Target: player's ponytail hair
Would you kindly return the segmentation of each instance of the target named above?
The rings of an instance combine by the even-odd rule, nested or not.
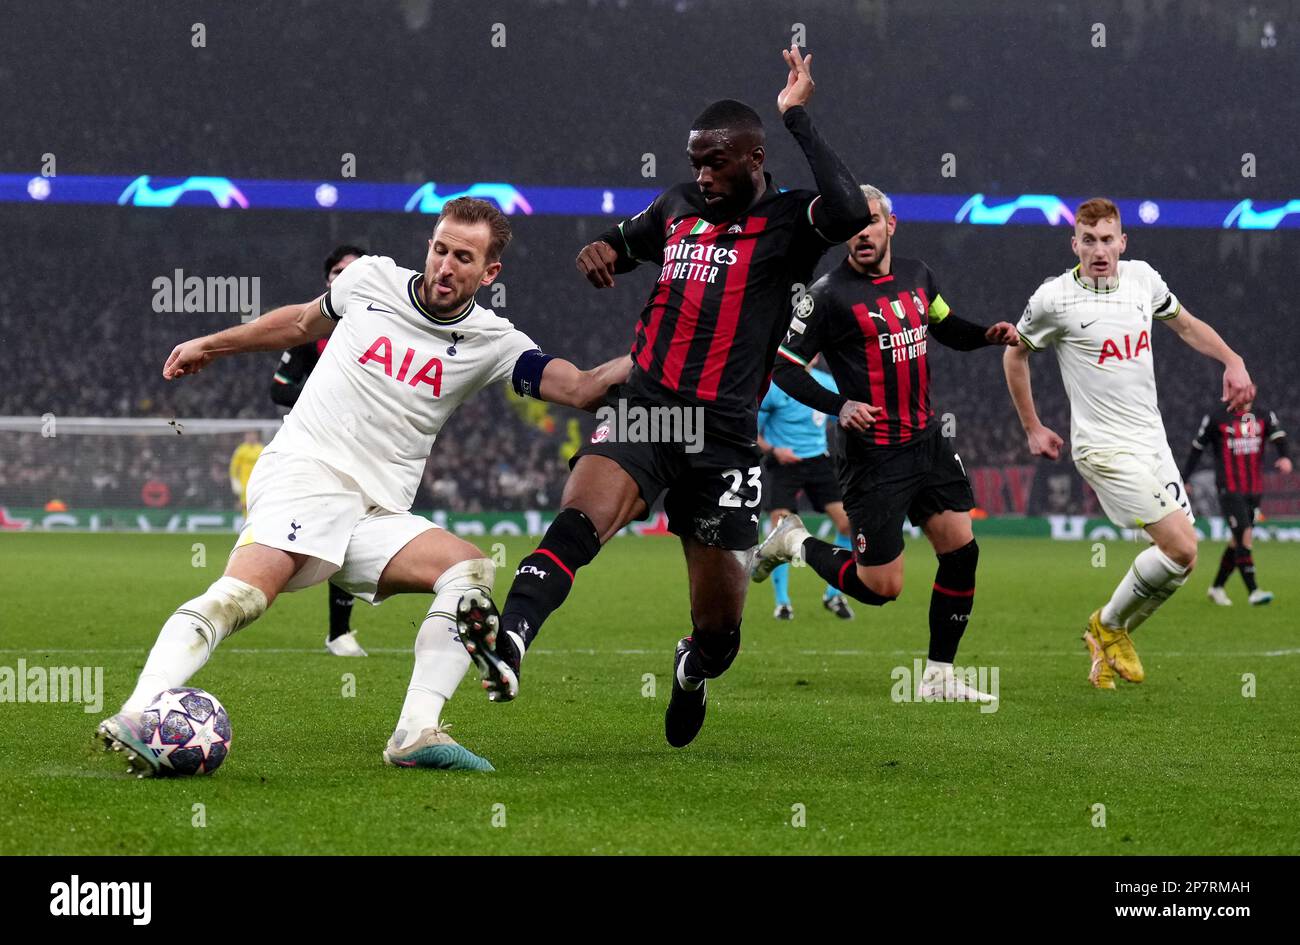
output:
[[[443,207],[441,216],[471,224],[482,222],[487,223],[491,233],[487,254],[488,262],[498,261],[512,237],[512,229],[505,214],[490,202],[477,198],[459,197],[447,202]]]
[[[1113,218],[1122,226],[1120,211],[1116,204],[1108,198],[1100,197],[1094,197],[1080,204],[1076,211],[1076,222],[1085,226],[1092,226],[1104,219]]]

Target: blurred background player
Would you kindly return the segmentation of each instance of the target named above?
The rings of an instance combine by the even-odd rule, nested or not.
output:
[[[284,407],[293,408],[308,378],[318,362],[328,341],[326,337],[293,348],[283,353],[270,390],[272,402]],[[347,657],[365,657],[367,653],[360,645],[350,623],[355,601],[354,596],[331,582],[327,584],[329,612],[328,633],[326,643],[327,650],[335,655]],[[327,289],[354,260],[366,255],[366,250],[356,245],[344,244],[335,248],[324,261],[324,271]]]
[[[995,698],[974,688],[954,673],[953,662],[973,608],[978,551],[969,519],[975,498],[953,441],[936,422],[930,405],[928,336],[956,350],[967,351],[995,344],[1016,344],[1016,329],[1005,321],[985,328],[953,315],[941,294],[936,277],[923,261],[892,256],[892,238],[898,224],[889,198],[876,187],[863,186],[870,213],[868,225],[848,240],[845,261],[815,283],[796,312],[778,359],[773,381],[798,400],[832,416],[852,415],[858,405],[866,404],[874,420],[864,428],[844,423],[843,447],[837,455],[839,481],[853,534],[853,552],[813,538],[794,513],[781,521],[760,547],[753,569],[754,580],[761,582],[779,561],[804,561],[831,584],[861,602],[882,607],[902,592],[904,567],[902,530],[905,516],[925,533],[939,561],[931,594],[928,657],[919,688],[922,698],[949,701],[993,702]],[[812,379],[805,369],[819,352],[825,358],[841,393],[832,393]]]
[[[1155,321],[1164,322],[1191,348],[1224,364],[1222,399],[1235,409],[1252,401],[1255,389],[1243,361],[1210,326],[1186,311],[1155,269],[1143,261],[1119,261],[1127,245],[1117,206],[1107,198],[1093,198],[1077,207],[1071,246],[1080,263],[1063,274],[1046,280],[1032,295],[1017,326],[1022,344],[1003,355],[1007,384],[1033,455],[1057,459],[1064,440],[1041,422],[1034,404],[1028,360],[1031,352],[1054,348],[1070,406],[1072,457],[1081,476],[1092,486],[1108,518],[1121,528],[1143,529],[1155,544],[1139,553],[1107,603],[1090,616],[1083,638],[1092,659],[1088,680],[1098,689],[1115,689],[1115,674],[1132,683],[1143,682],[1144,671],[1129,635],[1185,582],[1196,562],[1197,541],[1192,510],[1168,444],[1157,400],[1150,329]]]
[[[1257,588],[1252,551],[1252,526],[1258,515],[1263,487],[1262,467],[1265,442],[1273,442],[1279,454],[1273,466],[1285,475],[1293,472],[1285,434],[1274,412],[1249,403],[1236,411],[1219,402],[1204,414],[1182,470],[1183,479],[1186,483],[1207,449],[1212,450],[1216,465],[1216,481],[1220,511],[1230,527],[1231,536],[1221,558],[1218,571],[1207,593],[1211,601],[1222,606],[1232,605],[1223,587],[1235,569],[1239,570],[1249,593],[1249,603],[1256,606],[1270,603],[1275,595]]]
[[[798,497],[801,492],[815,511],[826,513],[837,532],[835,545],[849,549],[849,527],[830,455],[830,427],[826,424],[827,415],[796,400],[774,383],[769,388],[760,406],[758,417],[758,445],[767,457],[765,467],[769,513],[772,526],[798,508]],[[776,619],[792,620],[794,614],[788,588],[789,566],[784,564],[772,571]],[[828,583],[823,596],[823,607],[841,619],[852,619],[854,614],[843,593]],[[811,365],[808,372],[822,386],[835,393],[837,389],[832,375]]]
[[[257,460],[264,448],[257,431],[249,431],[244,434],[244,439],[233,451],[229,466],[229,473],[232,491],[240,500],[241,514],[247,515],[247,486]]]

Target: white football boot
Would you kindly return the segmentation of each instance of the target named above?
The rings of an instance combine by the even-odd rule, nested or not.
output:
[[[333,639],[327,639],[325,644],[328,651],[337,656],[344,657],[367,657],[367,653],[360,645],[356,638],[356,631],[350,631]]]
[[[803,565],[802,548],[804,542],[811,536],[798,515],[793,513],[783,517],[758,547],[751,568],[752,581],[759,583],[766,581],[774,569],[784,563],[793,562],[797,565]]]
[[[971,702],[989,704],[999,701],[996,696],[983,692],[968,684],[960,677],[955,674],[951,666],[938,666],[926,665],[918,692],[920,701],[948,702]]]
[[[1219,586],[1211,586],[1207,591],[1207,597],[1215,604],[1221,606],[1232,606],[1232,601],[1228,596],[1224,588]]]

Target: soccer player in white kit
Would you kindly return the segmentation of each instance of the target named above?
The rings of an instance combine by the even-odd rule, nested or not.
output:
[[[167,774],[166,746],[146,744],[140,736],[141,711],[162,691],[182,686],[202,667],[222,640],[256,620],[281,593],[328,581],[375,605],[396,592],[435,594],[415,642],[415,664],[404,705],[382,759],[397,766],[491,770],[491,764],[455,743],[441,727],[441,711],[469,667],[470,657],[457,638],[458,607],[490,607],[494,563],[471,544],[410,512],[426,460],[440,429],[462,401],[485,387],[510,379],[518,393],[593,410],[611,385],[625,380],[630,361],[624,356],[588,371],[542,353],[527,335],[474,300],[476,290],[491,283],[501,270],[500,256],[511,235],[506,216],[486,201],[461,198],[447,202],[431,238],[423,273],[403,268],[383,256],[357,258],[316,301],[275,309],[252,322],[184,343],[173,349],[162,372],[167,379],[195,374],[217,357],[244,352],[282,350],[329,335],[331,340],[283,426],[263,452],[249,482],[249,515],[223,574],[204,594],[180,606],[164,625],[133,691],[119,713],[101,723],[97,732],[107,747],[122,751],[139,775]]]
[[[1071,246],[1080,263],[1072,269],[1043,283],[1031,298],[1017,326],[1022,344],[1004,352],[1004,368],[1010,393],[1034,455],[1057,459],[1063,440],[1041,422],[1034,407],[1028,360],[1032,352],[1054,348],[1071,408],[1071,455],[1081,476],[1093,487],[1107,516],[1119,527],[1144,529],[1155,545],[1140,552],[1107,603],[1091,615],[1083,636],[1092,661],[1088,680],[1098,689],[1115,689],[1115,674],[1132,683],[1142,682],[1145,674],[1129,635],[1184,583],[1196,561],[1197,537],[1185,489],[1168,445],[1157,402],[1151,336],[1156,320],[1168,325],[1189,347],[1224,364],[1222,400],[1237,407],[1251,401],[1256,391],[1242,360],[1213,329],[1185,309],[1152,266],[1140,261],[1119,261],[1127,245],[1117,206],[1106,198],[1094,198],[1079,205]]]

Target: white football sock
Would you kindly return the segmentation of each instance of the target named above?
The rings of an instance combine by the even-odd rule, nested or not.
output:
[[[224,576],[211,585],[204,594],[181,605],[165,623],[140,675],[133,693],[123,705],[122,711],[141,712],[159,692],[184,685],[205,663],[222,640],[257,619],[267,609],[267,599],[261,590],[235,578]]]
[[[1166,585],[1141,604],[1127,619],[1125,627],[1130,633],[1134,631],[1164,603],[1180,587],[1186,583],[1188,574],[1185,570],[1183,575],[1169,580]]]
[[[1186,579],[1188,569],[1179,565],[1162,552],[1157,546],[1152,546],[1141,552],[1135,559],[1101,613],[1101,622],[1109,627],[1129,627],[1129,621],[1139,610],[1143,611],[1139,624],[1153,613]]]
[[[445,570],[434,586],[435,596],[417,635],[414,648],[415,662],[410,682],[395,733],[404,733],[399,748],[405,747],[418,738],[422,731],[439,724],[441,711],[468,670],[471,658],[456,635],[456,607],[462,595],[472,588],[478,588],[491,595],[494,578],[494,564],[490,559],[482,558],[460,562]]]

